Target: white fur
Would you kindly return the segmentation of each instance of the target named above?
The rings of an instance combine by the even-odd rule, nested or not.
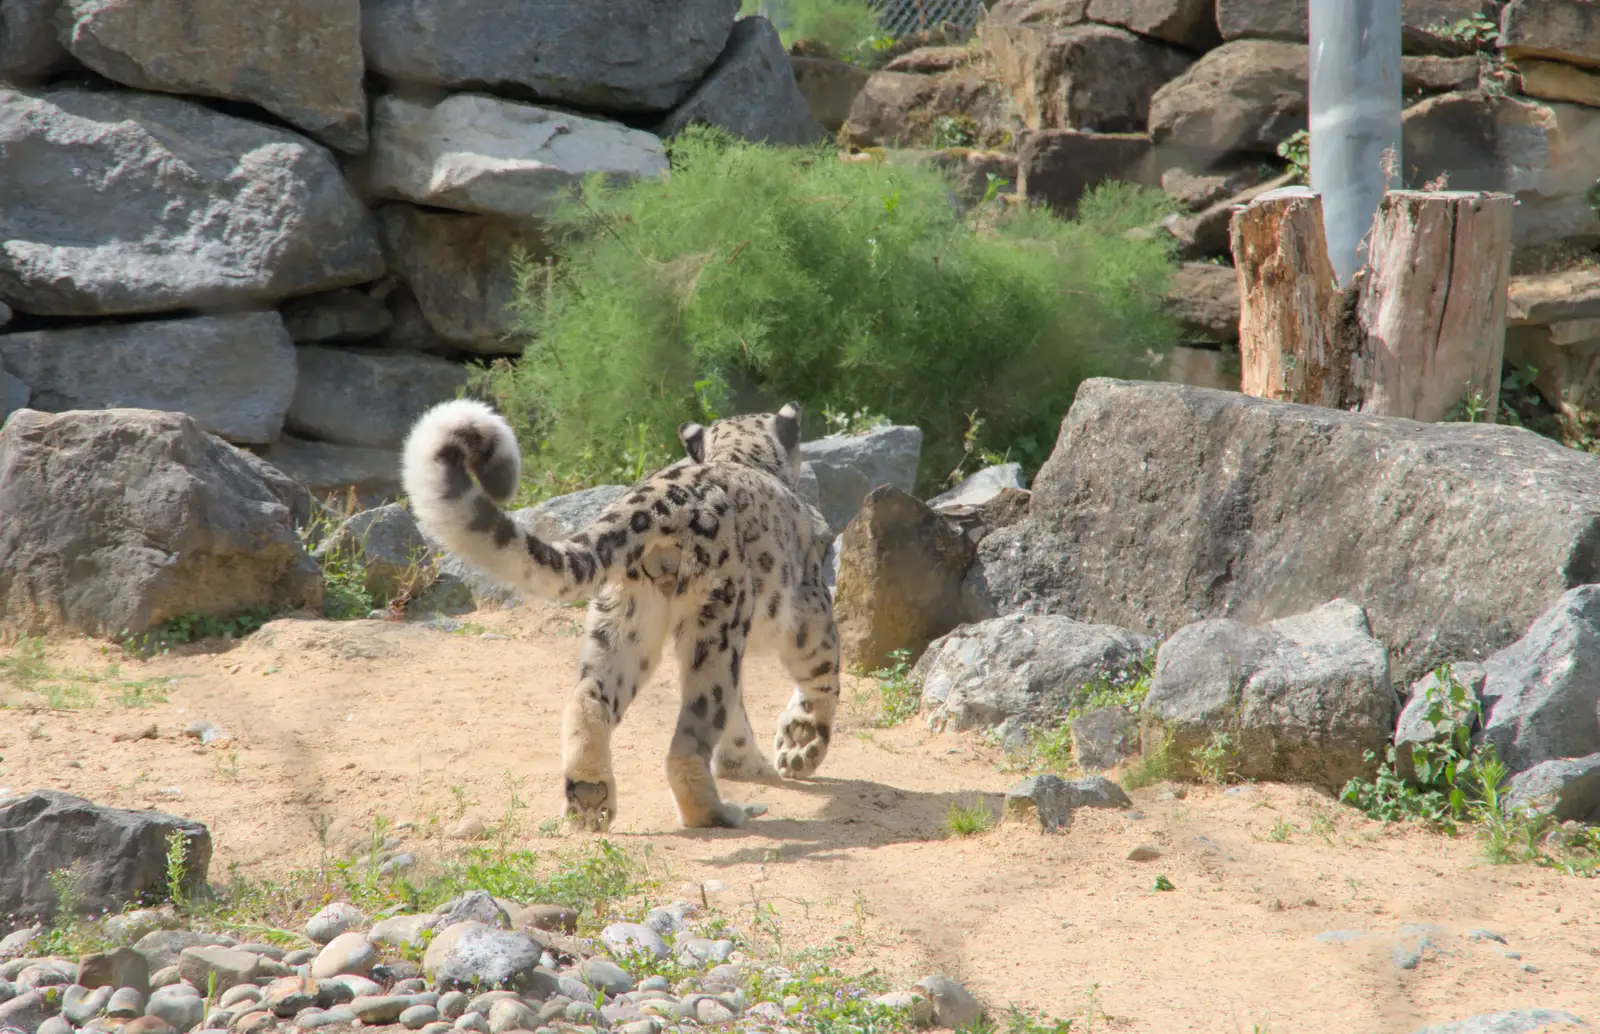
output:
[[[456,431],[470,427],[495,441],[496,455],[508,456],[520,476],[520,449],[514,432],[508,423],[481,400],[459,399],[435,405],[418,420],[404,443],[401,467],[402,485],[417,523],[425,534],[465,560],[505,579],[510,573],[502,553],[481,535],[468,530],[473,494],[454,501],[445,498],[448,479],[435,457]]]

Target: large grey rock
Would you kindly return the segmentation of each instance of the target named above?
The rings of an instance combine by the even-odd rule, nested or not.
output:
[[[1243,151],[1273,156],[1278,144],[1308,125],[1308,78],[1307,47],[1303,44],[1258,40],[1236,40],[1207,53],[1191,67],[1156,91],[1149,104],[1149,131],[1153,141],[1211,154]]]
[[[1448,173],[1448,186],[1454,190],[1512,192],[1519,200],[1513,219],[1513,241],[1519,245],[1574,238],[1592,242],[1600,239],[1600,219],[1589,197],[1600,162],[1600,109],[1578,104],[1547,102],[1512,96],[1493,96],[1474,91],[1451,93],[1425,99],[1404,111],[1402,141],[1408,183],[1420,184]]]
[[[799,497],[814,506],[822,515],[835,537],[854,519],[871,487],[867,475],[853,466],[836,466],[828,461],[803,461],[797,489]]]
[[[278,311],[291,338],[298,343],[333,343],[365,340],[383,335],[393,324],[392,314],[383,301],[364,291],[351,288],[344,288],[333,291],[298,297],[280,304]]]
[[[931,725],[956,730],[991,728],[1014,716],[1031,723],[1049,720],[1084,702],[1091,683],[1098,678],[1117,675],[1138,661],[1154,642],[1151,638],[1114,626],[1089,624],[1058,616],[1027,616],[1018,614],[960,627],[933,642],[914,667],[911,677],[922,686],[922,698]]]
[[[954,488],[928,500],[928,505],[935,509],[945,506],[976,506],[989,501],[1008,488],[1026,490],[1020,463],[1005,463],[980,469],[964,479]]]
[[[665,112],[685,98],[724,49],[740,5],[738,0],[682,0],[667,4],[645,0],[615,0],[605,3],[571,3],[558,0],[531,0],[510,6],[500,0],[363,0],[363,36],[369,69],[388,78],[459,88],[487,86],[520,87],[547,101],[589,110],[623,112]]]
[[[1589,823],[1600,823],[1600,752],[1579,758],[1551,760],[1542,762],[1512,777],[1506,790],[1506,802],[1509,807],[1547,811],[1558,821],[1574,820]]]
[[[58,38],[54,21],[58,0],[0,0],[0,78],[16,81],[46,77],[70,68],[73,62]]]
[[[694,122],[714,125],[745,139],[782,145],[808,145],[823,139],[824,132],[799,88],[786,50],[772,24],[765,17],[749,16],[735,22],[725,49],[693,91],[655,128],[660,137],[672,137]]]
[[[528,932],[497,929],[476,921],[465,921],[443,928],[429,944],[422,965],[423,974],[442,989],[476,989],[503,988],[541,998],[554,989],[555,977],[550,971],[538,972],[544,945]]]
[[[62,40],[75,58],[113,81],[138,89],[255,103],[339,150],[358,154],[366,145],[366,98],[363,88],[364,64],[360,40],[361,0],[275,0],[270,4],[239,4],[229,0],[62,0]]]
[[[1023,138],[1018,151],[1016,184],[1019,194],[1031,204],[1045,206],[1065,219],[1074,216],[1079,202],[1087,191],[1107,180],[1154,185],[1152,166],[1153,150],[1147,133],[1103,133],[1074,129],[1047,129],[1029,133]]]
[[[1412,1034],[1537,1034],[1553,1034],[1557,1031],[1569,1031],[1575,1028],[1588,1026],[1579,1017],[1567,1011],[1540,1008],[1510,1010],[1489,1014],[1483,1014],[1455,1021],[1418,1028]]]
[[[0,799],[0,915],[53,919],[58,912],[58,897],[48,877],[58,869],[78,867],[76,890],[80,915],[117,911],[147,895],[161,895],[166,889],[167,838],[177,831],[186,844],[184,888],[192,894],[205,886],[212,849],[210,833],[202,823],[155,811],[135,811],[101,806],[63,791],[40,789],[19,797]]]
[[[868,491],[881,485],[890,485],[908,494],[914,492],[923,437],[922,429],[912,426],[892,425],[857,434],[829,436],[801,443],[802,461],[817,461],[854,468],[867,476]]]
[[[399,450],[340,445],[308,440],[286,433],[272,445],[260,451],[261,458],[308,491],[315,499],[324,500],[331,496],[344,497],[352,490],[363,505],[377,506],[401,495]]]
[[[482,354],[512,354],[521,352],[523,343],[515,337],[516,321],[511,305],[517,293],[516,275],[508,258],[517,247],[535,261],[550,253],[538,225],[496,217],[422,210],[408,204],[387,204],[378,213],[388,259],[398,275],[408,284],[427,324],[440,340],[461,349]]]
[[[1521,638],[1482,661],[1485,678],[1482,691],[1485,707],[1482,735],[1514,773],[1548,760],[1581,757],[1600,751],[1600,630],[1600,585],[1584,585],[1564,593],[1548,611],[1538,617]]]
[[[29,406],[32,393],[30,386],[4,368],[3,356],[0,356],[0,427],[11,413]]]
[[[1142,35],[1166,41],[1196,52],[1203,52],[1218,44],[1218,30],[1214,13],[1215,0],[1090,0],[1087,7],[1087,16],[1094,21],[1121,26]]]
[[[1600,461],[1519,428],[1479,424],[1428,424],[1276,402],[1207,389],[1096,378],[1082,383],[1050,458],[1034,478],[1028,518],[984,538],[968,582],[994,613],[1036,609],[1135,629],[1168,632],[1205,617],[1231,617],[1251,625],[1302,612],[1339,597],[1361,601],[1376,635],[1393,653],[1395,679],[1409,683],[1445,661],[1487,654],[1514,641],[1571,586],[1600,582]]]
[[[477,93],[455,93],[439,99],[411,99],[392,95],[379,98],[375,105],[372,149],[367,173],[369,189],[378,196],[444,208],[524,219],[549,214],[585,177],[599,172],[615,183],[665,174],[669,166],[659,137],[615,123]]]
[[[0,152],[28,158],[0,162],[0,241],[0,297],[20,311],[46,315],[113,315],[264,301],[371,280],[384,271],[374,222],[326,150],[288,131],[217,112],[193,101],[162,95],[65,86],[31,91],[0,89]]]
[[[191,611],[225,618],[254,607],[321,606],[321,574],[300,543],[294,525],[309,513],[305,492],[263,461],[202,431],[190,416],[144,410],[110,410],[52,415],[26,410],[11,415],[0,436],[0,605],[13,616],[40,628],[61,627],[97,635],[140,634],[163,620]]]
[[[285,426],[290,432],[337,444],[398,450],[415,421],[430,407],[454,397],[469,377],[465,366],[424,354],[302,346],[298,350],[299,378]]]
[[[1233,746],[1232,769],[1240,778],[1307,782],[1338,790],[1351,777],[1371,771],[1365,752],[1382,752],[1394,728],[1399,705],[1390,682],[1388,657],[1384,645],[1373,638],[1364,611],[1350,600],[1336,600],[1308,612],[1274,621],[1259,629],[1227,618],[1202,621],[1180,629],[1161,645],[1143,711],[1146,724],[1169,736],[1169,748],[1180,763],[1187,763],[1193,752],[1225,734]]]
[[[119,324],[107,323],[57,330],[44,330],[0,335],[0,361],[32,388],[31,407],[48,412],[121,408],[182,412],[191,416],[202,429],[237,444],[267,444],[277,440],[295,390],[297,371],[295,347],[279,316],[272,311]]]

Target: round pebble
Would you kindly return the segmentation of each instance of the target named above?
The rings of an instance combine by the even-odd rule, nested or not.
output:
[[[461,1031],[473,1031],[482,1034],[488,1034],[489,1028],[486,1017],[480,1013],[469,1011],[457,1018],[454,1024],[454,1029]]]
[[[187,1031],[199,1025],[205,1017],[206,1009],[206,1002],[197,995],[174,994],[153,994],[146,1008],[146,1016],[158,1016],[178,1031]]]
[[[143,1015],[146,997],[134,988],[119,988],[111,995],[105,1011],[108,1017],[123,1019],[132,1019]]]
[[[312,964],[311,975],[319,979],[345,975],[364,976],[371,972],[378,959],[377,951],[362,933],[352,931],[338,934],[320,951]]]
[[[601,940],[613,954],[624,956],[646,952],[658,960],[668,957],[670,950],[661,934],[647,925],[634,923],[612,923],[601,931]]]
[[[62,1016],[53,1016],[46,1019],[37,1026],[35,1034],[74,1034],[74,1029],[72,1024]]]
[[[647,978],[639,983],[638,988],[642,991],[659,991],[663,992],[670,991],[671,984],[664,976],[656,975]]]
[[[453,1021],[464,1013],[470,1000],[468,995],[460,991],[449,991],[440,996],[437,1004],[437,1008],[441,1018]]]
[[[436,1007],[426,1004],[418,1004],[409,1007],[401,1012],[397,1022],[409,1030],[419,1030],[439,1019],[439,1013]]]
[[[366,917],[358,908],[347,902],[333,902],[324,907],[306,923],[305,932],[308,938],[318,945],[325,945],[340,935],[366,925]]]
[[[260,1000],[262,996],[262,990],[254,985],[244,984],[230,988],[222,993],[217,1003],[223,1008],[229,1008],[243,1002],[255,1002]]]
[[[565,1017],[567,1021],[576,1024],[598,1026],[602,1020],[600,1012],[591,1002],[583,1001],[574,1001],[568,1005],[565,1011]]]

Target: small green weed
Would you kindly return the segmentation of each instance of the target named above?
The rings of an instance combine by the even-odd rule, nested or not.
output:
[[[1286,171],[1292,175],[1294,183],[1306,184],[1310,181],[1309,158],[1309,134],[1307,130],[1298,130],[1276,146],[1277,155],[1286,162],[1288,167]]]
[[[56,869],[48,874],[47,878],[56,899],[56,913],[38,938],[28,946],[31,952],[44,956],[76,957],[108,947],[106,941],[81,914],[83,900],[78,886],[82,873],[77,867]]]
[[[1117,671],[1099,674],[1069,695],[1070,702],[1058,721],[1030,730],[1027,745],[1019,766],[1033,771],[1066,772],[1074,766],[1072,725],[1085,714],[1102,708],[1119,708],[1136,718],[1149,691],[1155,656],[1153,648],[1133,663]]]
[[[1227,782],[1232,771],[1232,762],[1238,749],[1230,733],[1222,731],[1213,731],[1207,743],[1191,750],[1191,759],[1196,773],[1202,782],[1214,785],[1221,785]]]
[[[957,837],[968,837],[987,831],[992,825],[994,820],[992,812],[986,803],[981,800],[974,800],[964,803],[952,803],[947,810],[944,820],[944,826],[951,835]]]
[[[921,689],[910,679],[910,650],[898,649],[890,652],[891,664],[870,673],[868,677],[877,681],[874,704],[876,710],[871,724],[878,728],[891,727],[916,715],[920,707]]]
[[[1176,767],[1171,748],[1172,736],[1167,730],[1146,730],[1143,734],[1143,748],[1141,754],[1130,762],[1122,775],[1122,783],[1126,789],[1138,789],[1157,784],[1173,777]]]
[[[192,611],[168,619],[137,635],[123,634],[122,647],[126,653],[139,658],[147,658],[168,652],[171,647],[195,643],[210,639],[239,638],[249,635],[260,629],[270,617],[270,611],[262,606],[225,618],[221,618]]]
[[[185,884],[188,874],[186,838],[181,830],[175,829],[166,838],[165,875],[168,900],[180,911],[184,910],[187,904],[187,893]]]
[[[123,677],[120,666],[113,664],[100,673],[55,667],[46,659],[43,640],[35,638],[24,641],[8,656],[0,658],[0,691],[8,687],[12,693],[0,692],[0,708],[66,711],[95,707],[102,702],[100,687],[110,690],[112,702],[131,708],[148,706],[167,701],[163,691],[173,680],[169,678],[129,679]]]
[[[1288,843],[1294,828],[1285,820],[1280,818],[1273,825],[1269,831],[1266,838],[1270,841],[1277,843]]]
[[[1174,884],[1163,874],[1158,874],[1154,879],[1153,889],[1160,892],[1173,891],[1176,889]]]

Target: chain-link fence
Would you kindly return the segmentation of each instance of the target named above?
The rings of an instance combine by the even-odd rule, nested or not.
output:
[[[984,0],[866,0],[867,4],[877,11],[879,23],[886,34],[896,38],[905,36],[949,22],[966,29],[972,29],[985,9]],[[780,29],[786,27],[790,21],[784,0],[764,0],[758,12],[768,18]]]

